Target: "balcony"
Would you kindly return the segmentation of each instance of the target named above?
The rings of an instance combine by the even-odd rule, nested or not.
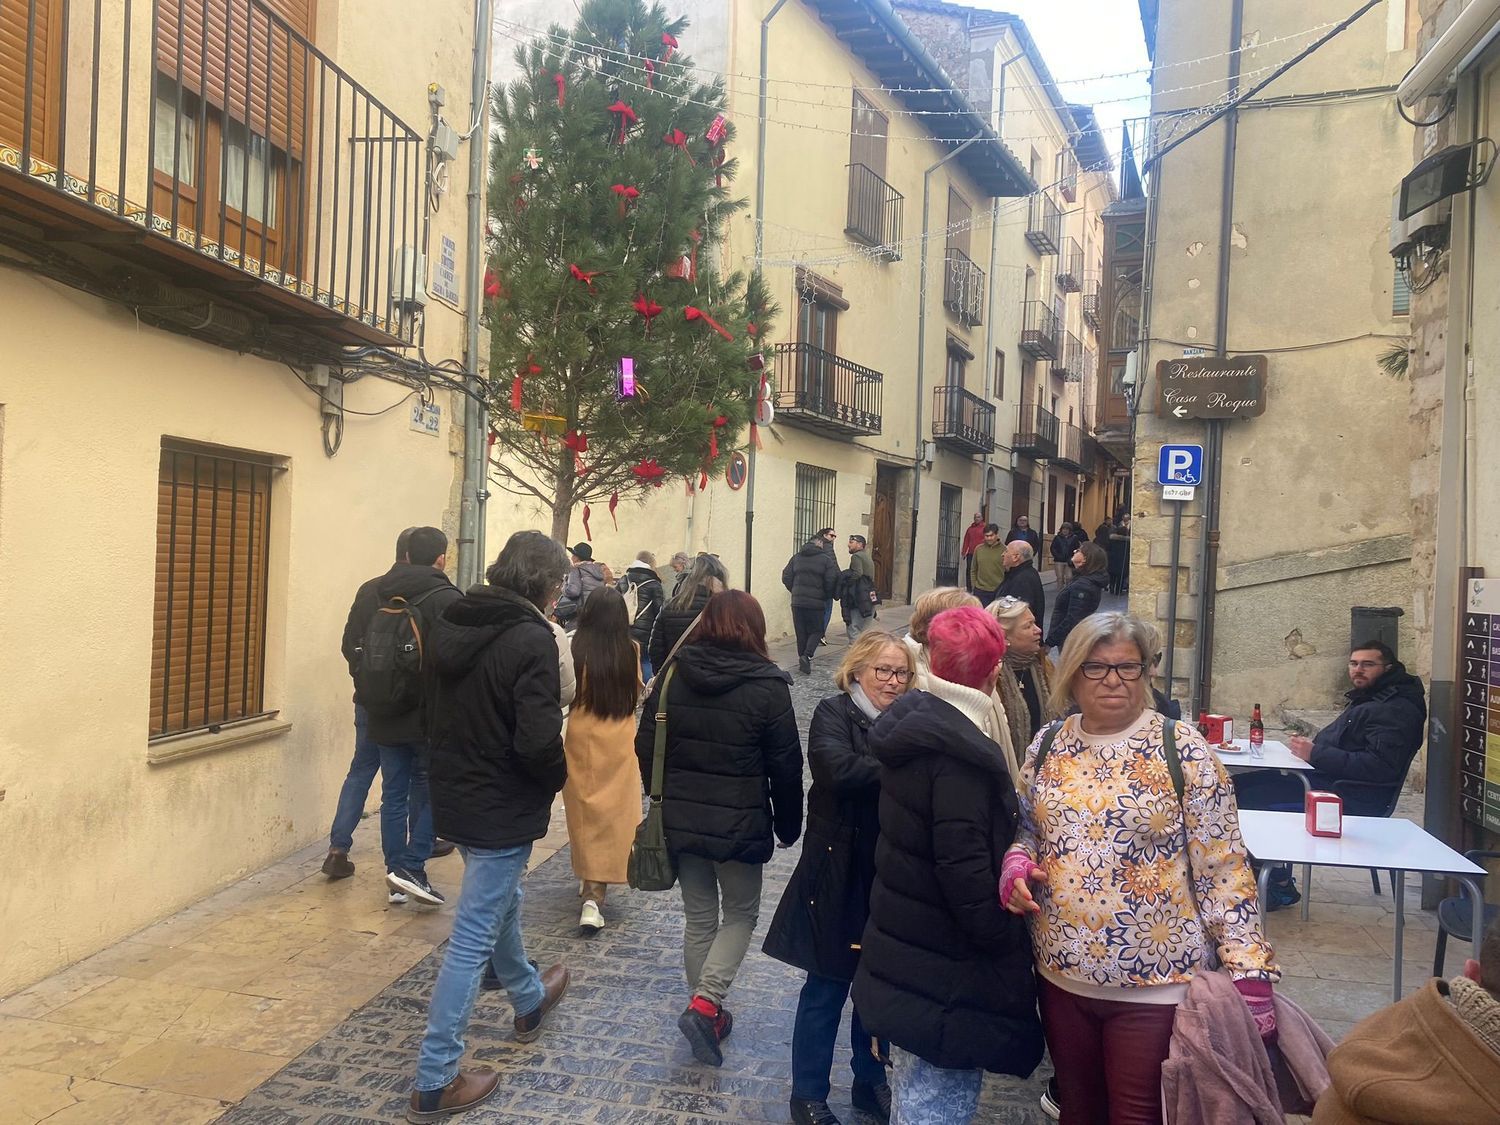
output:
[[[847,166],[849,175],[848,206],[845,233],[866,245],[876,248],[880,257],[888,261],[900,260],[900,246],[904,197],[871,169],[862,164],[855,163]]]
[[[775,345],[774,368],[776,390],[775,407],[778,417],[789,423],[839,438],[881,433],[882,374],[819,348],[803,343],[784,343]]]
[[[1079,427],[1070,423],[1062,422],[1057,425],[1059,431],[1056,452],[1051,459],[1053,465],[1079,473],[1085,473],[1090,470],[1091,464],[1083,434]]]
[[[1094,349],[1085,346],[1083,350],[1082,373],[1085,381],[1091,376],[1097,376],[1097,354]]]
[[[1059,157],[1059,192],[1066,201],[1071,203],[1076,201],[1079,175],[1079,164],[1077,156],[1073,148],[1069,147],[1062,151]]]
[[[1039,405],[1023,403],[1018,408],[1017,426],[1012,441],[1012,450],[1019,455],[1037,460],[1048,460],[1053,458],[1058,451],[1059,421],[1054,414]]]
[[[1080,338],[1073,332],[1067,331],[1062,334],[1062,342],[1053,360],[1052,371],[1054,375],[1059,375],[1068,383],[1081,382],[1083,370],[1083,347]]]
[[[944,281],[944,306],[957,316],[961,323],[971,327],[982,324],[985,298],[985,276],[962,251],[951,247],[946,251]]]
[[[1063,293],[1075,293],[1081,290],[1083,282],[1083,253],[1081,245],[1075,238],[1068,236],[1064,240],[1059,257],[1059,271],[1056,277],[1057,286]]]
[[[16,82],[0,82],[0,241],[43,263],[50,277],[133,304],[143,316],[223,344],[310,356],[322,345],[413,345],[417,326],[402,302],[423,280],[416,267],[426,219],[425,140],[298,32],[264,0],[160,0],[123,6],[68,0],[23,0],[12,16],[20,41],[0,42],[0,70],[14,67]]]
[[[1030,197],[1029,213],[1026,237],[1028,241],[1038,253],[1045,255],[1058,254],[1062,235],[1062,211],[1047,193],[1040,191]]]
[[[1088,288],[1082,298],[1082,315],[1085,323],[1097,333],[1101,330],[1101,286],[1099,282],[1089,282]]]
[[[945,385],[934,388],[933,439],[941,445],[963,454],[981,454],[993,452],[995,448],[995,405],[957,385]]]
[[[1039,360],[1054,360],[1060,355],[1059,326],[1056,315],[1046,302],[1037,300],[1023,302],[1023,325],[1020,347],[1027,354]]]

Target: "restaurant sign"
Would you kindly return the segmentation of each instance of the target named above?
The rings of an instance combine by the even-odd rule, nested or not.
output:
[[[1161,360],[1157,365],[1157,416],[1179,419],[1231,419],[1259,417],[1265,412],[1267,359],[1263,354],[1226,357],[1198,357]]]

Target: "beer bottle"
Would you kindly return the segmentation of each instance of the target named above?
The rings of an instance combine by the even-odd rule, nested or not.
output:
[[[1249,727],[1249,744],[1252,757],[1263,757],[1264,729],[1260,704],[1256,703],[1253,709]]]

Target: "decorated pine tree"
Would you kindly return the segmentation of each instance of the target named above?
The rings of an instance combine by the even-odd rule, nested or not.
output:
[[[489,208],[490,271],[485,283],[491,338],[491,478],[498,488],[539,502],[552,511],[552,536],[566,543],[575,509],[596,519],[665,485],[699,487],[744,437],[763,384],[757,359],[772,310],[759,276],[724,275],[713,262],[725,219],[745,202],[732,196],[734,131],[721,82],[702,83],[680,44],[688,25],[639,0],[587,0],[573,29],[559,27],[516,51],[522,77],[495,93]]]

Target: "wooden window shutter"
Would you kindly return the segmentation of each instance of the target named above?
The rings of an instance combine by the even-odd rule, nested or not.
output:
[[[948,210],[948,247],[959,250],[967,256],[970,248],[970,225],[972,218],[972,212],[969,203],[955,190],[950,187]]]
[[[57,98],[61,59],[61,0],[35,0],[35,26],[31,29],[30,0],[7,0],[0,4],[0,141],[18,150],[22,147],[25,121],[25,98],[28,36],[33,37],[32,112],[31,153],[45,160],[55,160]]]
[[[881,178],[885,179],[889,123],[887,117],[876,109],[873,104],[856,91],[853,96],[850,159],[851,163],[864,165]]]
[[[205,96],[210,104],[283,150],[301,152],[308,92],[309,59],[302,44],[290,32],[311,42],[315,0],[273,0],[253,4],[245,0],[159,0],[155,62],[160,73],[176,82],[180,56],[182,88]],[[269,17],[267,9],[273,10],[281,21]]]
[[[157,550],[149,732],[152,737],[214,726],[262,713],[269,519],[272,466],[234,458],[221,457],[186,446],[163,445],[158,486]]]

